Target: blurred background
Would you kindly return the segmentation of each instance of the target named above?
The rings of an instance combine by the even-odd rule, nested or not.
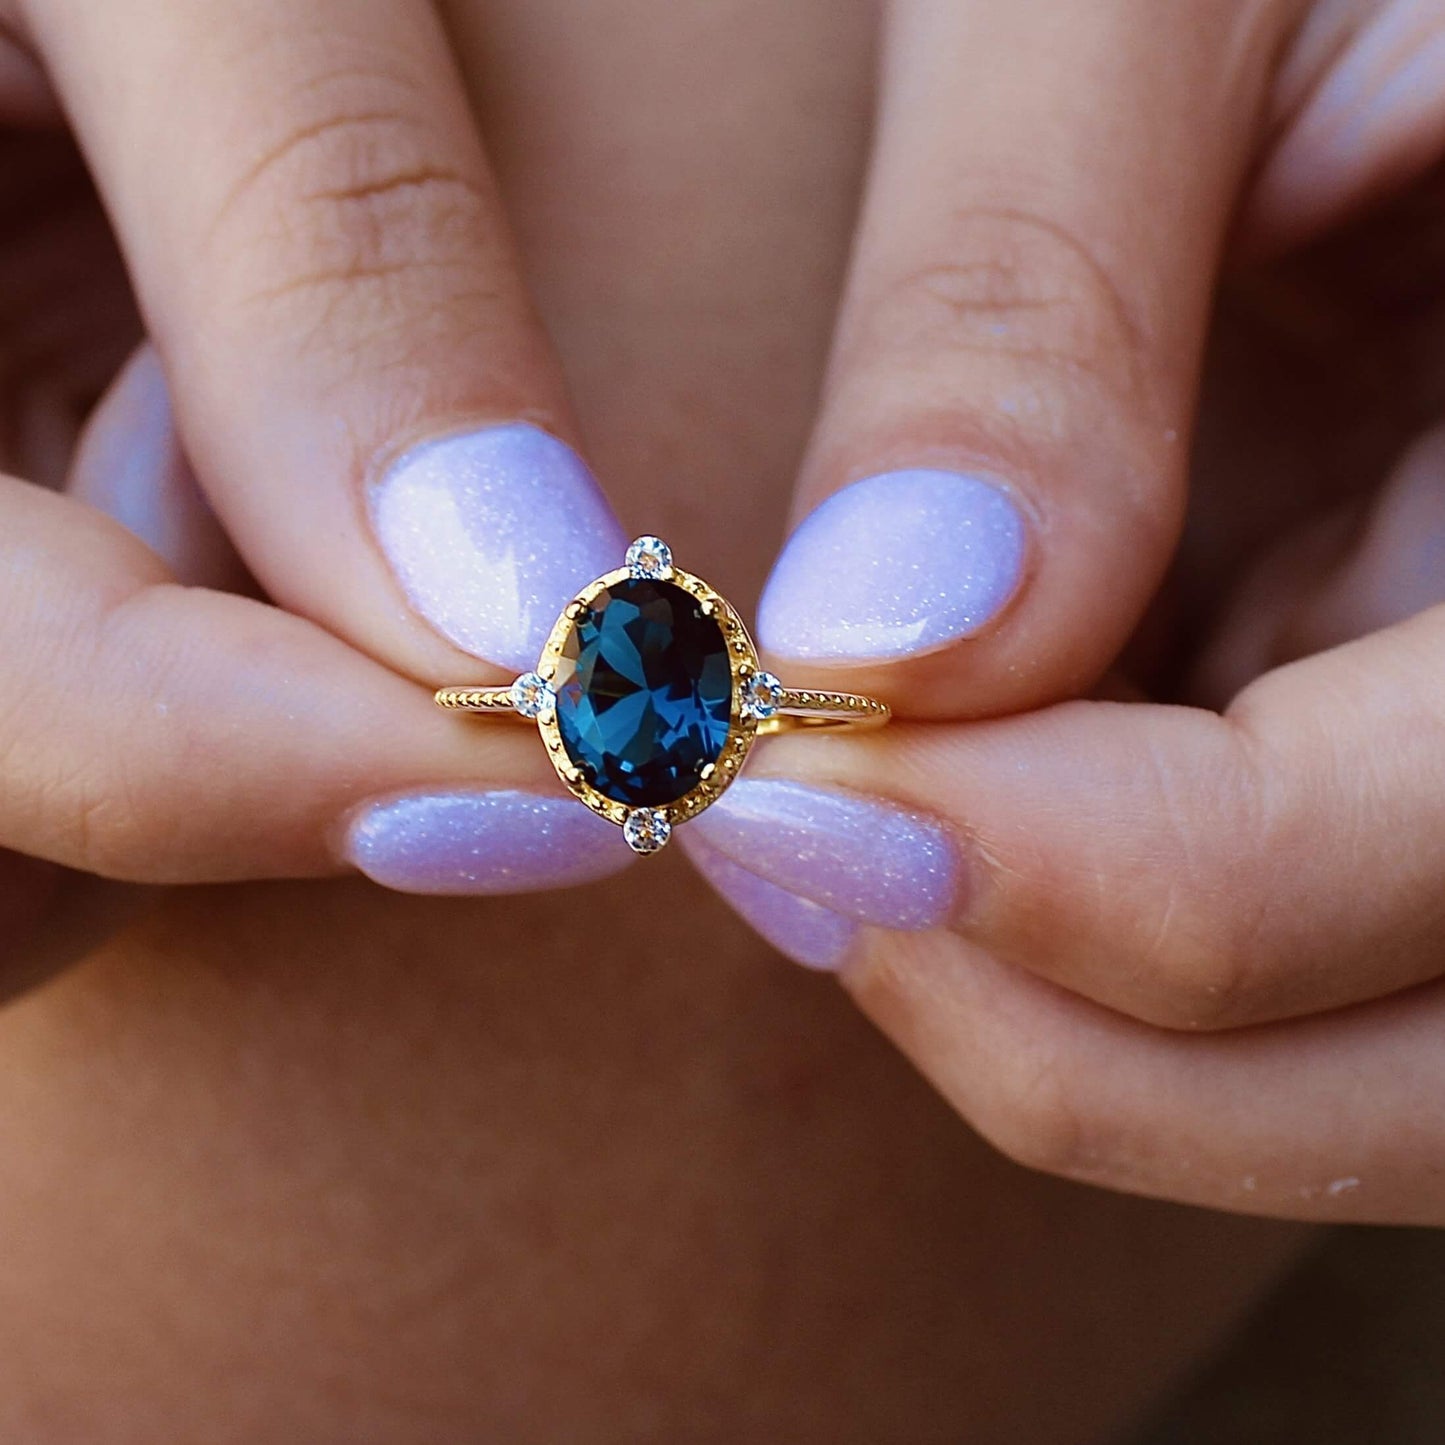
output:
[[[1355,1445],[1437,1445],[1445,1436],[1445,1237],[1430,1231],[1349,1228],[1332,1232],[1318,1250],[1257,1310],[1240,1333],[1140,1435],[1137,1445]]]

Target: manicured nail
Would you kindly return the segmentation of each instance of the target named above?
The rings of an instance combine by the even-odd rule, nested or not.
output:
[[[158,356],[149,344],[136,351],[92,416],[72,466],[68,492],[122,524],[165,560],[182,583],[220,588],[241,583],[244,574],[184,455],[175,429],[169,392]]]
[[[958,887],[959,861],[954,844],[939,824],[894,806],[834,790],[824,790],[781,779],[744,779],[733,785],[721,799],[687,825],[700,842],[778,888],[852,919],[890,929],[919,930],[934,926],[950,913]]]
[[[774,885],[698,840],[694,831],[688,828],[682,836],[683,847],[696,868],[721,897],[765,940],[787,957],[808,968],[826,971],[838,970],[860,928],[852,919]]]
[[[1255,182],[1256,194],[1266,194],[1269,216],[1285,219],[1291,238],[1302,221],[1307,229],[1331,217],[1335,200],[1383,169],[1389,156],[1401,154],[1402,137],[1421,132],[1422,117],[1435,114],[1439,96],[1445,92],[1445,46],[1438,26],[1420,23],[1421,12],[1407,6],[1397,13],[1386,7],[1346,39],[1343,34],[1336,52],[1300,105],[1262,174]]]
[[[1026,526],[1017,506],[1000,484],[974,476],[938,470],[905,470],[865,478],[834,494],[805,519],[788,541],[765,588],[759,611],[759,638],[766,648],[783,656],[817,661],[883,659],[928,651],[977,633],[999,614],[1020,586],[1026,547]]]
[[[414,893],[479,895],[518,893],[573,886],[609,876],[628,866],[635,858],[616,827],[567,798],[553,798],[517,790],[414,794],[369,806],[354,818],[347,834],[345,853],[350,862],[375,881],[393,889]]]
[[[586,466],[567,445],[532,425],[517,423],[432,440],[405,452],[373,485],[369,498],[373,525],[383,551],[413,607],[444,636],[463,650],[502,666],[521,670],[534,666],[557,615],[581,586],[621,563],[627,540]]]

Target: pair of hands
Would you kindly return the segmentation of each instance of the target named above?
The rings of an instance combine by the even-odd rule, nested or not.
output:
[[[1428,179],[1445,123],[1431,78],[1444,16],[1429,4],[1216,4],[998,5],[900,4],[889,12],[877,144],[822,409],[797,489],[799,531],[764,601],[761,635],[787,676],[882,692],[908,721],[867,740],[780,742],[689,834],[702,869],[786,949],[830,965],[966,1116],[1011,1154],[1068,1175],[1180,1199],[1300,1217],[1445,1221],[1439,1088],[1445,825],[1438,662],[1444,648],[1445,491],[1425,286],[1436,228],[1384,203]],[[0,841],[18,853],[107,877],[160,882],[322,875],[342,869],[374,801],[467,790],[545,796],[551,775],[530,736],[456,726],[416,684],[513,672],[557,607],[530,579],[573,568],[561,594],[612,563],[620,532],[570,462],[526,439],[499,461],[490,424],[525,418],[575,443],[557,366],[528,304],[444,29],[429,4],[126,8],[124,15],[36,0],[0,10],[16,41],[0,67],[6,113],[42,126],[63,103],[107,203],[211,513],[189,502],[155,367],[142,356],[97,413],[66,487],[104,503],[143,410],[152,420],[153,551],[91,509],[16,479],[3,485],[8,677]],[[1204,335],[1223,256],[1253,265],[1311,248],[1268,297],[1321,374],[1302,395],[1279,385],[1296,363],[1246,341],[1224,355],[1220,387],[1256,396],[1268,423],[1205,447],[1188,545],[1176,551]],[[571,497],[580,524],[546,535],[542,502]],[[443,433],[464,438],[439,469],[410,447]],[[247,573],[276,605],[174,582],[241,587]],[[531,564],[521,577],[497,567],[497,532]],[[424,527],[438,513],[468,547],[447,553]],[[1145,702],[1153,695],[1228,706],[1224,714]]]

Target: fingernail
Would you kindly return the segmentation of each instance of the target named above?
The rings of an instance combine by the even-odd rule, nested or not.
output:
[[[789,539],[766,586],[759,610],[759,639],[769,651],[806,661],[886,659],[931,650],[978,632],[998,615],[1020,586],[1026,547],[1026,526],[1020,510],[1000,484],[974,476],[938,470],[904,470],[869,477],[842,488],[807,517]]]
[[[695,832],[689,829],[682,838],[683,848],[704,879],[764,939],[785,956],[806,967],[823,971],[838,970],[860,928],[855,921],[766,881],[697,839]]]
[[[150,344],[137,350],[90,418],[71,470],[67,492],[122,524],[165,560],[182,583],[219,588],[239,584],[244,574],[182,451],[175,428],[169,392],[158,357]]]
[[[517,790],[413,794],[367,807],[353,819],[346,838],[345,857],[364,874],[387,887],[413,893],[476,895],[519,893],[572,886],[607,877],[628,866],[635,858],[616,827],[567,798],[553,798]]]
[[[529,424],[517,423],[432,440],[405,452],[372,486],[369,499],[372,522],[381,547],[412,606],[447,639],[471,654],[519,671],[534,666],[557,615],[583,584],[620,565],[627,539],[587,468],[565,443]]]
[[[776,887],[856,921],[909,932],[933,927],[950,913],[958,887],[959,861],[954,844],[939,824],[889,804],[781,779],[742,779],[715,803],[687,826],[700,842]]]

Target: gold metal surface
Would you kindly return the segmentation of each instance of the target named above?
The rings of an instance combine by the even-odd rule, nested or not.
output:
[[[759,724],[760,735],[773,735],[802,728],[825,728],[870,729],[883,726],[890,720],[891,712],[887,704],[865,695],[821,690],[785,689],[777,713]]]
[[[519,720],[526,720],[516,713],[509,687],[452,687],[439,689],[434,695],[435,704],[445,709],[478,713],[510,713]]]
[[[656,808],[673,826],[696,816],[718,799],[738,775],[756,738],[803,728],[876,728],[888,722],[891,712],[884,702],[858,694],[817,689],[784,689],[775,714],[759,721],[744,705],[749,681],[762,670],[755,646],[738,614],[721,595],[699,578],[674,566],[666,579],[699,600],[704,614],[715,620],[723,633],[730,664],[732,688],[729,733],[719,757],[705,769],[696,786],[677,801]],[[549,757],[562,783],[589,809],[620,826],[634,809],[603,795],[591,785],[567,755],[554,708],[535,720]],[[601,592],[635,575],[625,566],[595,579],[566,606],[551,630],[535,672],[556,689],[568,641],[575,633],[576,623]],[[530,721],[517,712],[508,686],[444,687],[435,693],[436,704],[446,709]]]
[[[804,728],[828,728],[867,729],[880,727],[890,720],[891,712],[887,705],[876,699],[857,694],[812,690],[786,689],[776,714],[757,723],[758,736],[769,736]],[[518,721],[531,721],[516,713],[508,687],[453,687],[440,689],[434,695],[438,706],[450,710],[484,714],[508,714]]]

